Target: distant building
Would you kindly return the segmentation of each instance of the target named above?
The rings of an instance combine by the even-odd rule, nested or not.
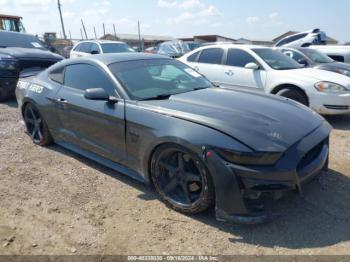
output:
[[[236,39],[235,44],[239,44],[254,45],[269,46],[269,47],[273,45],[273,42],[269,40],[250,40],[245,38],[241,38],[237,40]]]
[[[300,32],[294,31],[289,31],[277,37],[272,40],[273,44],[275,44],[281,40],[282,39],[289,36],[299,33]],[[331,37],[327,36],[327,40],[326,41],[327,45],[337,45],[339,42],[335,39]]]
[[[117,34],[116,37],[112,34],[106,34],[106,35],[100,38],[100,39],[107,40],[113,40],[122,41],[127,43],[131,46],[139,46],[140,42],[139,41],[139,35],[135,34]],[[162,42],[174,40],[174,38],[173,37],[165,36],[145,35],[141,35],[141,41],[142,41],[145,48],[152,46],[154,46]]]
[[[220,42],[235,42],[236,40],[232,38],[222,36],[218,35],[198,35],[200,36],[195,36],[188,38],[179,38],[180,40],[185,41],[191,41],[196,42],[201,44],[203,43]]]

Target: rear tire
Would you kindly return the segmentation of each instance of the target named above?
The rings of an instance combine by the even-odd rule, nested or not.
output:
[[[214,186],[210,175],[203,161],[195,154],[185,148],[175,144],[167,144],[159,147],[153,154],[151,164],[151,177],[156,190],[164,203],[171,208],[179,212],[186,214],[196,214],[204,211],[214,204]]]
[[[291,99],[300,103],[306,106],[308,106],[308,100],[305,94],[301,91],[295,88],[289,87],[291,88],[284,88],[278,92],[277,93],[276,95]]]
[[[45,146],[51,144],[53,141],[51,136],[47,125],[46,122],[35,106],[31,104],[27,104],[24,109],[23,112],[23,117],[25,124],[26,128],[26,132],[31,138],[34,144],[40,145],[41,146]]]

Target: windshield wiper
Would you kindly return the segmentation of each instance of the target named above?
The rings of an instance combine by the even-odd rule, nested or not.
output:
[[[171,95],[172,97],[172,94],[161,94],[153,97],[142,99],[141,99],[142,101],[155,100],[166,100],[170,98]]]

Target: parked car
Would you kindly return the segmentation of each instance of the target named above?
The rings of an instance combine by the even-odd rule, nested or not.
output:
[[[159,46],[157,53],[161,55],[164,55],[169,57],[176,58],[180,57],[185,54],[189,52],[190,52],[189,46],[184,42],[180,40],[176,40],[174,41],[170,41],[164,42],[161,44]]]
[[[75,58],[93,55],[99,54],[116,53],[135,52],[135,50],[130,47],[130,46],[123,42],[118,41],[100,40],[91,40],[87,41],[83,41],[79,42],[75,45],[74,46],[70,52],[70,58]]]
[[[274,94],[292,99],[310,107],[317,112],[323,114],[344,114],[350,112],[350,78],[336,73],[312,68],[304,68],[292,59],[273,49],[259,46],[239,45],[220,45],[200,48],[183,56],[180,60],[192,67],[215,83],[227,88],[264,92],[270,94]]]
[[[295,35],[288,36],[282,39],[275,44],[276,47],[308,47],[312,45],[325,45],[326,43],[327,38],[326,33],[322,31],[319,29],[314,29],[312,30],[306,31],[301,33],[293,34]]]
[[[334,60],[339,62],[346,63],[350,63],[350,46],[343,46],[339,45],[329,46],[330,45],[322,46],[318,46],[314,45],[316,46],[311,46],[309,47],[317,50],[325,54]]]
[[[66,148],[148,184],[153,184],[161,199],[173,209],[188,214],[196,214],[215,204],[217,219],[245,223],[261,223],[274,218],[269,211],[255,208],[264,192],[274,193],[297,188],[302,191],[303,185],[326,170],[328,163],[330,125],[321,117],[308,108],[287,99],[246,92],[236,92],[214,87],[211,82],[186,65],[176,60],[157,55],[135,53],[91,56],[87,58],[65,60],[33,78],[19,81],[16,93],[27,131],[34,143],[43,146],[53,141]]]
[[[350,64],[343,63],[337,62],[332,59],[331,58],[315,49],[307,48],[282,48],[278,50],[293,59],[300,64],[304,65],[306,67],[311,67],[323,70],[339,73],[346,76],[350,76]]]
[[[185,42],[188,46],[190,51],[192,51],[202,46],[201,45],[201,44],[197,42],[193,41],[187,41]]]
[[[156,53],[158,52],[159,46],[158,44],[157,46],[149,47],[145,49],[145,53],[157,54]]]
[[[15,88],[20,74],[25,69],[27,72],[32,69],[37,72],[46,68],[63,59],[60,55],[55,54],[45,49],[39,39],[32,35],[16,32],[0,31],[0,101],[6,100],[14,95]]]

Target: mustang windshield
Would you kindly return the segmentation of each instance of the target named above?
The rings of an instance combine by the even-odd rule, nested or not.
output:
[[[292,59],[285,55],[275,50],[270,49],[266,48],[258,48],[254,49],[251,49],[260,57],[270,66],[274,69],[276,70],[280,70],[297,69],[302,68],[302,66]]]
[[[317,63],[332,63],[335,61],[326,55],[316,50],[315,50],[309,48],[305,49],[301,49],[299,50],[303,53],[314,62]]]
[[[153,60],[142,60],[122,62],[109,65],[110,70],[124,87],[132,99],[137,100],[167,99],[172,95],[194,91],[200,89],[212,87],[211,82],[189,67],[175,60],[167,59],[155,59]]]

